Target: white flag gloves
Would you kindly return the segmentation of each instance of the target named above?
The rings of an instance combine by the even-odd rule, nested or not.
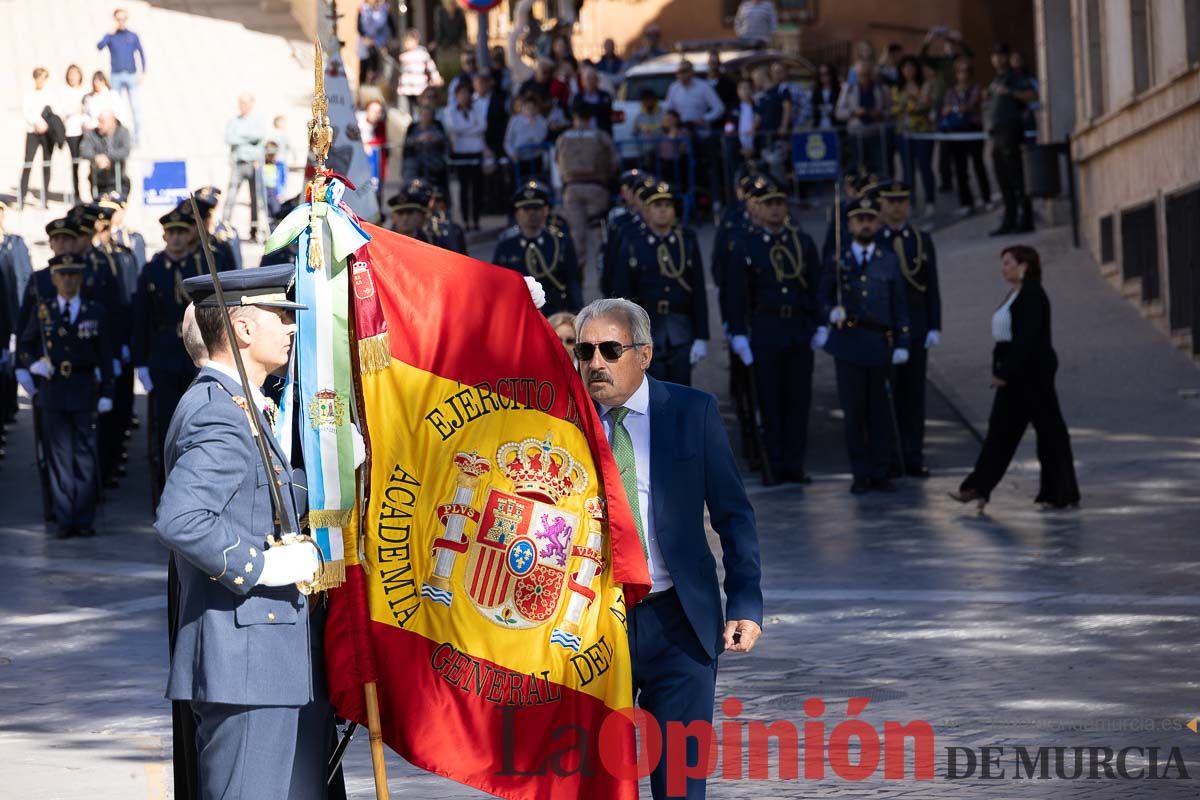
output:
[[[113,372],[114,378],[119,378],[122,374],[122,366],[120,358],[115,358],[112,360]]]
[[[907,363],[909,359],[909,353],[907,349],[903,348],[897,348],[893,351],[892,360],[893,365],[901,365]]]
[[[274,546],[262,552],[264,562],[257,585],[272,587],[286,586],[298,583],[311,583],[315,578],[320,566],[316,545],[308,542],[282,546]]]
[[[23,369],[17,369],[15,372],[16,379],[21,387],[23,388],[28,396],[32,399],[37,393],[37,389],[35,383],[29,370]]]
[[[353,448],[354,466],[356,469],[364,463],[366,455],[365,441],[356,425],[351,422],[351,431]]]
[[[103,397],[98,399],[97,408],[97,413],[102,415],[111,412],[113,408],[113,402],[111,398]]]
[[[811,347],[815,350],[823,349],[827,342],[829,334],[828,326],[819,326],[816,330],[811,340]]]
[[[130,350],[128,345],[123,344],[121,347],[121,353],[120,357],[124,363],[129,363],[131,356]]]
[[[536,309],[540,309],[545,304],[546,298],[545,292],[540,282],[534,278],[529,276],[525,276],[525,281]]]
[[[831,310],[829,317],[830,323],[836,325],[840,324],[847,319],[845,309],[840,306],[837,306]]]
[[[139,380],[147,393],[153,391],[153,385],[148,367],[140,367],[136,369],[136,373]]]
[[[926,336],[924,345],[927,350],[936,347],[940,342],[940,332],[937,330],[929,330]]]
[[[689,360],[692,367],[702,360],[707,357],[707,344],[706,340],[694,340],[690,351]]]
[[[30,366],[29,370],[29,374],[47,379],[50,379],[53,374],[53,367],[49,362],[39,359]]]
[[[744,335],[736,335],[731,339],[730,348],[738,357],[744,365],[749,366],[753,363],[753,356],[748,337]]]

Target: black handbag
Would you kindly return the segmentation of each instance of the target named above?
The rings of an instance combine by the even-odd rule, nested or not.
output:
[[[47,123],[48,128],[45,134],[52,148],[55,148],[66,144],[65,122],[47,104],[44,108],[41,114],[42,119]]]

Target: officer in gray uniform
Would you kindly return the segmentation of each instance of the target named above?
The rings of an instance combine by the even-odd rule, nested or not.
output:
[[[253,436],[252,413],[269,432],[268,402],[259,389],[269,373],[287,365],[295,331],[294,310],[302,307],[287,298],[294,271],[290,264],[220,273],[239,350],[251,388],[247,393],[239,379],[210,276],[188,279],[184,286],[196,305],[196,321],[211,358],[179,402],[167,433],[165,456],[167,476],[154,528],[176,559],[180,583],[178,631],[172,654],[167,698],[190,703],[196,719],[200,796],[290,800],[324,799],[331,717],[324,680],[320,623],[310,615],[310,601],[296,585],[313,581],[320,564],[315,546],[307,541],[286,545],[270,544],[275,517],[267,480],[276,480],[285,506],[277,512],[297,530],[304,508],[287,461],[271,435],[267,435],[271,464],[263,465]]]
[[[107,311],[98,303],[81,297],[80,290],[87,264],[75,255],[58,255],[49,260],[49,268],[56,296],[39,299],[18,339],[18,380],[38,405],[41,414],[43,443],[46,450],[56,538],[92,537],[98,481],[96,415],[112,412],[113,350],[106,327]]]

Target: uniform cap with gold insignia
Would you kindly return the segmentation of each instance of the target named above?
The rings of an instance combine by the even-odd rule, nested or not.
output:
[[[895,179],[884,183],[878,187],[878,196],[883,199],[896,200],[908,199],[911,195],[910,187],[903,181]]]
[[[127,207],[127,199],[124,195],[117,191],[112,191],[102,194],[99,203],[100,207],[109,208],[117,210]]]
[[[635,168],[624,171],[619,178],[619,182],[622,187],[628,190],[633,189],[649,174],[643,170]]]
[[[86,263],[81,259],[74,255],[68,254],[53,256],[49,261],[49,267],[52,273],[57,273],[61,272],[70,273],[82,272],[86,267]]]
[[[659,182],[655,176],[645,173],[640,181],[634,188],[634,193],[640,201],[645,202],[645,199]]]
[[[512,208],[517,209],[522,208],[548,206],[550,202],[550,191],[542,182],[535,180],[530,180],[523,183],[514,195],[512,201]]]
[[[675,191],[671,184],[665,181],[658,181],[644,191],[642,197],[643,203],[650,204],[659,201],[673,201],[677,198]]]
[[[760,202],[766,202],[772,200],[782,200],[786,201],[787,197],[786,193],[780,185],[769,176],[759,175],[752,180],[748,194],[750,198]]]
[[[386,201],[390,212],[401,212],[411,210],[427,211],[431,197],[431,193],[428,184],[417,177],[406,184],[400,193]]]
[[[287,309],[303,309],[307,307],[294,301],[294,291],[295,268],[291,263],[227,271],[218,273],[227,306],[232,307],[253,305]],[[218,307],[216,292],[211,275],[205,274],[183,280],[183,284],[197,308]]]
[[[50,221],[45,227],[48,237],[61,236],[67,236],[73,238],[77,238],[80,234],[80,229],[76,221],[66,217]]]
[[[159,222],[165,230],[173,229],[180,229],[184,228],[189,229],[194,228],[195,224],[189,203],[185,201],[166,214],[159,218]]]
[[[878,202],[868,195],[856,199],[848,204],[846,214],[851,217],[861,215],[870,216],[879,216],[879,211]]]
[[[213,186],[203,186],[193,192],[193,195],[202,214],[214,210],[220,200],[221,190]]]

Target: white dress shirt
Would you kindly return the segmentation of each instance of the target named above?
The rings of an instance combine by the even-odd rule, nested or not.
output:
[[[683,123],[704,124],[718,121],[724,113],[724,105],[714,90],[706,81],[693,78],[687,86],[677,79],[669,87],[663,107],[665,111],[675,111]]]
[[[865,264],[867,259],[871,258],[874,252],[875,246],[873,242],[865,247],[857,241],[853,241],[851,247],[853,255],[859,265]]]
[[[1012,330],[1011,307],[1020,290],[1013,290],[1004,303],[995,312],[992,319],[992,330],[994,340],[998,342],[1012,342]]]
[[[74,324],[78,316],[81,303],[79,294],[69,300],[60,295],[58,297],[58,306],[61,316],[68,320],[69,323]]]
[[[649,383],[644,376],[641,385],[623,405],[630,410],[622,423],[632,439],[637,477],[637,498],[643,531],[646,538],[648,558],[648,568],[651,579],[651,592],[658,592],[670,588],[673,584],[656,538],[654,523],[650,477],[651,473],[651,439],[649,407]],[[602,421],[606,434],[611,442],[615,422],[609,413],[613,407],[600,404],[600,409]]]

